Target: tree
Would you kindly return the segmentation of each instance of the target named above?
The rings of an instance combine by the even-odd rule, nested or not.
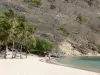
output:
[[[20,58],[23,58],[21,57],[21,52],[22,52],[23,45],[25,44],[27,45],[27,49],[30,44],[33,46],[35,46],[36,42],[33,34],[34,34],[34,28],[31,25],[28,24],[26,19],[25,16],[20,16],[18,17],[18,22],[19,22],[19,24],[17,28],[18,31],[20,31],[18,32],[18,37],[20,41],[21,49],[20,49]],[[28,44],[29,44],[29,45]]]
[[[42,39],[38,38],[37,40],[36,38],[36,48],[35,46],[34,50],[31,51],[38,52],[40,54],[44,54],[42,53],[47,52],[52,51],[50,50],[54,47],[54,43],[48,40],[44,39]]]
[[[24,44],[28,46],[30,45],[35,46],[36,43],[34,35],[34,29],[31,24],[30,26],[29,23],[27,21],[25,16],[19,16],[15,14],[13,10],[10,9],[8,12],[4,12],[0,17],[0,40],[2,44],[6,46],[5,54],[4,58],[6,58],[6,54],[9,42],[11,42],[13,44],[12,57],[13,59],[13,51],[15,47],[16,43],[19,44],[20,44],[20,49],[21,47],[20,52],[20,57],[21,59],[21,55],[22,49]],[[18,41],[15,41],[16,40]]]
[[[13,57],[14,53],[13,55],[14,48],[15,40],[17,36],[16,31],[15,33],[16,28],[18,25],[17,15],[15,14],[13,10],[9,9],[9,11],[8,12],[4,12],[4,14],[8,19],[10,25],[12,26],[11,31],[11,38],[10,36],[11,40],[13,43],[12,55],[12,59]],[[12,41],[12,40],[13,40],[14,41]]]
[[[6,46],[6,48],[4,58],[6,58],[6,54],[8,46],[9,45],[7,45],[10,39],[11,39],[12,33],[12,27],[13,27],[10,23],[9,17],[5,15],[7,14],[5,13],[1,15],[0,18],[0,40],[2,43],[2,44]]]

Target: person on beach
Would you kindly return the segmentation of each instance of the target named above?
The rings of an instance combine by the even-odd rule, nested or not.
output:
[[[49,60],[48,59],[48,55],[45,55],[45,61],[47,64]]]
[[[50,63],[51,56],[50,52],[49,54],[45,56],[45,59],[47,63]]]

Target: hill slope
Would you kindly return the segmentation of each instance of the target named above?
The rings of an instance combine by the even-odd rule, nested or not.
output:
[[[87,54],[87,53],[92,52],[99,52],[100,46],[100,1],[98,0],[42,0],[40,5],[37,7],[27,2],[25,2],[22,0],[0,0],[0,10],[3,11],[4,11],[10,8],[15,10],[18,14],[25,14],[27,17],[30,23],[34,23],[34,25],[37,29],[36,32],[36,36],[39,37],[43,37],[51,40],[56,43],[57,46],[61,46],[62,41],[64,45],[64,42],[66,46],[67,46],[65,42],[70,43],[73,48],[72,50],[78,50],[79,52]],[[58,47],[56,47],[59,49],[62,49]],[[66,51],[66,48],[65,49]]]

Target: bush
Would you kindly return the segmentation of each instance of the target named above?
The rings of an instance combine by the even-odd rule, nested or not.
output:
[[[41,5],[41,0],[32,0],[32,3],[36,5]]]
[[[30,4],[31,5],[33,5],[37,7],[41,5],[41,0],[24,0],[24,2],[26,2]]]
[[[57,7],[54,5],[50,5],[50,9],[55,9]]]
[[[59,26],[58,30],[62,31],[64,34],[66,31],[64,25],[60,25],[62,26]]]
[[[62,25],[58,27],[58,31],[59,29],[62,33],[62,35],[66,36],[70,35],[69,34],[65,28],[64,25]]]
[[[35,48],[30,50],[32,52],[36,52],[40,54],[42,53],[51,51],[54,45],[53,42],[50,41],[45,39],[38,39],[40,38],[36,39],[36,47]]]
[[[88,21],[84,16],[80,15],[77,17],[79,23],[82,24],[88,24]]]

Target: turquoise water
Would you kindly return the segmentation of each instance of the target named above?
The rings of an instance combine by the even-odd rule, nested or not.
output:
[[[65,66],[74,67],[75,68],[82,69],[90,71],[99,72],[100,74],[100,57],[89,57],[85,56],[83,57],[68,57],[60,58],[56,58],[52,61],[55,61],[55,64],[57,64]]]

